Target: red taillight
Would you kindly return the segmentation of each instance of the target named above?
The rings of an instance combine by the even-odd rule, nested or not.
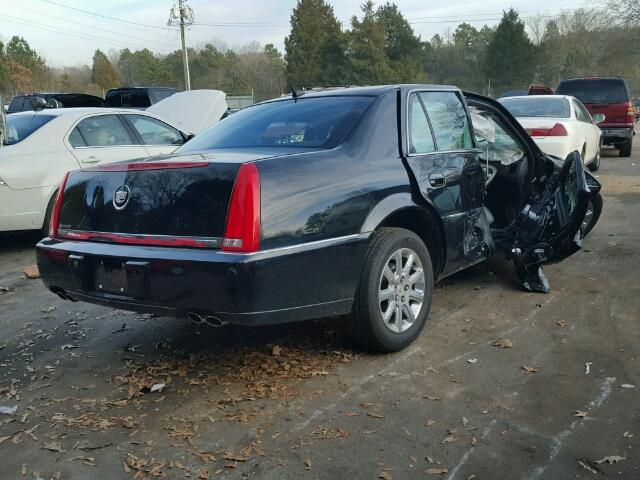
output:
[[[64,192],[69,174],[69,172],[67,172],[64,177],[58,190],[53,210],[52,210],[49,227],[49,237],[54,238],[58,237],[58,232],[60,217],[60,215],[64,193]]]
[[[527,129],[527,131],[531,137],[561,136],[567,136],[568,133],[565,127],[561,123],[557,123],[550,129]]]
[[[635,110],[632,102],[630,100],[627,104],[626,119],[626,123],[629,124],[633,125],[635,122],[636,117],[635,116]]]
[[[253,252],[259,250],[261,221],[260,216],[261,203],[260,180],[258,167],[252,163],[245,163],[240,166],[233,188],[227,216],[226,227],[222,247],[223,251],[244,252]]]

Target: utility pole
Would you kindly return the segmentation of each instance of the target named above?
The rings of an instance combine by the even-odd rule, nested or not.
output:
[[[181,38],[184,76],[185,90],[191,90],[187,47],[186,49],[185,31],[185,27],[192,24],[194,19],[193,11],[187,4],[187,0],[178,0],[178,3],[173,6],[170,12],[170,16],[168,21],[168,25],[180,24]]]

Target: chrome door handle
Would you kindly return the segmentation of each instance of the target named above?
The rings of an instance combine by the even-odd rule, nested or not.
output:
[[[99,161],[99,159],[98,158],[94,156],[90,156],[85,159],[83,159],[83,163],[95,163]]]
[[[443,174],[439,173],[434,173],[429,176],[429,181],[431,186],[435,188],[439,188],[445,186],[446,184],[446,178]]]

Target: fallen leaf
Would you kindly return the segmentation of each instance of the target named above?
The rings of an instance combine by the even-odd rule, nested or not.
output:
[[[86,440],[81,440],[83,441],[78,441],[74,446],[73,448],[82,450],[87,451],[95,450],[105,448],[112,445],[112,442],[108,442],[103,444],[96,444]]]
[[[51,451],[60,452],[65,452],[60,442],[51,442],[46,444],[41,448],[43,448]]]
[[[463,426],[465,427],[467,426],[469,422],[467,418],[463,416],[461,420]]]
[[[454,441],[458,439],[452,435],[446,437],[439,443],[443,444],[446,444],[454,442]]]
[[[429,427],[436,423],[434,420],[430,419],[425,422],[425,426]]]
[[[492,343],[492,345],[497,347],[504,348],[512,348],[513,344],[512,340],[505,338]]]
[[[575,410],[574,416],[582,418],[587,417],[589,414],[589,412],[588,412],[577,410],[576,412]]]
[[[424,398],[433,401],[439,401],[440,399],[439,397],[428,395],[426,395],[422,397]]]
[[[522,368],[526,373],[534,373],[538,372],[538,369],[533,367],[529,367],[525,365],[523,365]]]
[[[312,466],[312,462],[311,462],[310,458],[306,458],[304,462],[305,468],[305,470],[311,470]]]
[[[383,480],[393,480],[393,478],[388,472],[384,471],[378,475],[379,480],[380,479]]]
[[[272,355],[276,356],[280,356],[281,352],[282,352],[282,348],[280,346],[276,345],[272,347]]]
[[[467,362],[471,364],[473,364],[477,363],[477,358],[469,358],[471,359],[467,359]]]
[[[567,327],[567,322],[565,321],[557,321],[556,324],[561,327]]]
[[[627,458],[616,455],[613,455],[611,456],[607,456],[599,460],[594,461],[596,464],[600,464],[607,463],[611,465],[619,462],[626,459]]]
[[[626,438],[633,438],[634,434],[632,434],[628,431],[627,431],[623,433],[623,437]]]
[[[371,412],[366,412],[366,415],[373,418],[384,418],[384,416],[382,415]]]
[[[30,265],[32,266],[25,267],[23,271],[23,272],[28,279],[35,279],[40,278],[40,273],[38,269],[37,265]]]
[[[440,475],[448,473],[448,469],[444,468],[430,468],[425,470],[425,474],[430,475]]]
[[[150,390],[150,393],[161,392],[166,386],[166,384],[164,383],[157,383],[152,386]]]

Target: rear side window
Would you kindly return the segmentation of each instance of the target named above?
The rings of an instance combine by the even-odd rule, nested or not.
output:
[[[4,143],[7,145],[12,145],[20,142],[55,118],[53,115],[32,114],[25,114],[23,115],[13,115],[7,116],[6,130]]]
[[[82,147],[86,146],[86,144],[80,133],[80,132],[77,127],[75,127],[69,136],[69,142],[72,146],[76,148],[78,147]]]
[[[577,79],[575,80],[567,80],[560,83],[556,91],[557,95],[570,95],[575,97],[585,104],[601,104],[622,103],[629,100],[629,96],[623,79]]]
[[[115,115],[101,115],[84,119],[78,124],[76,128],[88,147],[100,147],[124,145],[132,145],[133,141],[119,118]]]
[[[409,121],[410,137],[409,152],[413,154],[429,153],[435,151],[435,146],[431,129],[428,122],[425,112],[417,94],[412,94],[410,98],[409,113]]]
[[[435,135],[437,150],[441,151],[465,149],[470,149],[474,146],[471,138],[470,129],[466,112],[463,103],[455,92],[421,92],[420,96],[424,104],[432,127]]]
[[[149,97],[146,91],[141,89],[139,90],[121,91],[121,107],[126,108],[148,108],[151,104]]]
[[[28,101],[28,97],[20,96],[15,96],[11,101],[8,109],[8,113],[12,113],[19,112],[29,109],[31,109],[31,105]]]
[[[121,96],[120,91],[111,91],[106,93],[105,99],[105,103],[107,107],[114,108],[119,108],[122,106],[121,103]]]
[[[292,100],[275,101],[246,108],[218,123],[193,139],[177,151],[181,152],[201,151],[210,149],[264,147],[332,148],[341,143],[367,109],[374,102],[375,97],[342,95],[333,97],[300,98],[296,101]]]
[[[156,103],[172,95],[178,91],[171,89],[149,89],[148,93],[151,103]]]
[[[174,128],[156,119],[142,115],[125,115],[140,136],[144,145],[180,145],[185,142],[180,132]]]
[[[579,102],[574,100],[573,102],[575,111],[576,113],[576,118],[580,121],[588,123],[592,123],[592,119],[590,115],[584,106]]]

